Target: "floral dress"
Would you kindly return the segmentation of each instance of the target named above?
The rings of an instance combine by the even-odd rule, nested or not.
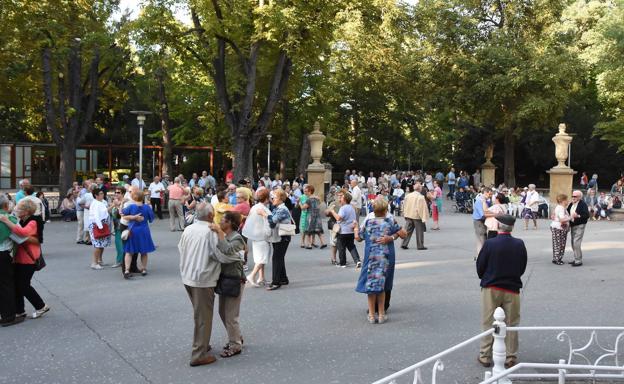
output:
[[[376,240],[381,237],[395,234],[400,230],[400,226],[390,217],[380,218],[376,217],[365,221],[360,229],[360,237],[365,240],[365,254],[364,261],[356,288],[357,292],[369,294],[380,293],[387,290],[391,290],[394,267],[394,243],[382,244],[378,244]]]
[[[321,202],[315,195],[307,200],[309,207],[307,211],[308,220],[307,227],[305,232],[308,234],[320,234],[324,233],[322,223],[322,219],[320,209]]]

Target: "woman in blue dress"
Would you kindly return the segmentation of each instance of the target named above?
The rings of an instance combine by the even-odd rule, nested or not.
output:
[[[131,221],[128,227],[130,234],[124,245],[125,259],[125,265],[124,278],[128,278],[131,276],[130,271],[130,267],[133,253],[141,253],[141,273],[144,277],[147,273],[147,263],[148,253],[155,252],[155,247],[151,235],[149,225],[154,219],[154,214],[150,206],[143,204],[144,196],[142,191],[137,190],[132,192],[132,203],[122,210],[123,216],[140,216],[144,219],[141,221],[135,220]]]
[[[378,197],[373,202],[374,217],[366,219],[360,228],[355,228],[355,238],[359,241],[365,240],[365,254],[364,261],[357,284],[356,291],[368,295],[368,323],[384,323],[387,319],[385,312],[385,293],[392,289],[395,255],[394,240],[399,237],[404,237],[404,232],[392,217],[387,217],[388,203],[384,198]],[[378,319],[374,318],[376,310],[378,311]]]

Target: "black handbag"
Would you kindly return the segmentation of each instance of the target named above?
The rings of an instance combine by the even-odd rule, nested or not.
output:
[[[241,292],[241,277],[237,276],[228,276],[221,274],[218,279],[217,284],[215,288],[215,293],[223,296],[230,297],[239,297]]]

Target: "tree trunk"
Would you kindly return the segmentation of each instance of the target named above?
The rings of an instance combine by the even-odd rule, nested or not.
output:
[[[515,174],[515,148],[516,140],[513,128],[507,128],[504,133],[504,149],[505,153],[504,160],[504,181],[507,186],[512,187],[516,187]]]
[[[159,89],[158,93],[161,110],[161,124],[163,148],[163,156],[162,171],[163,175],[168,174],[172,171],[171,165],[172,155],[171,128],[171,124],[169,115],[168,102],[165,90],[164,78],[166,74],[164,69],[160,68],[156,73],[159,84]]]
[[[301,142],[302,142],[301,147],[298,166],[297,169],[297,176],[302,173],[305,175],[307,171],[307,168],[311,161],[311,148],[307,133],[304,130],[303,136]]]
[[[252,157],[254,149],[257,146],[253,144],[251,138],[247,136],[236,136],[233,145],[234,159],[233,163],[234,173],[234,180],[237,181],[246,178],[253,178],[253,166]]]
[[[74,176],[76,160],[76,143],[68,141],[61,146],[60,160],[59,173],[59,195],[63,196],[72,185],[74,180]]]
[[[288,127],[290,115],[290,106],[288,98],[284,97],[282,100],[282,125],[281,140],[280,169],[280,173],[282,180],[286,180],[286,166],[288,162],[289,144],[288,146],[289,138],[289,134]]]

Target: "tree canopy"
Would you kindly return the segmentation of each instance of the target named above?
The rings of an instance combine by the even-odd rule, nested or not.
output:
[[[273,0],[145,0],[133,16],[120,9],[117,1],[3,0],[0,12],[0,137],[4,141],[53,141],[60,147],[63,172],[61,186],[72,179],[75,147],[83,141],[125,143],[136,135],[130,109],[149,109],[156,117],[146,128],[150,137],[165,148],[163,161],[167,172],[173,171],[172,145],[214,145],[229,159],[238,179],[266,169],[266,134],[273,135],[275,164],[270,167],[291,177],[305,168],[308,162],[306,136],[318,119],[326,136],[326,159],[337,168],[369,170],[420,168],[441,169],[452,165],[471,170],[481,165],[484,146],[495,143],[495,161],[508,185],[538,177],[555,162],[550,138],[562,121],[580,138],[573,143],[573,167],[609,167],[588,157],[588,148],[602,148],[611,161],[624,146],[624,0],[466,0],[423,0],[408,3],[394,0],[321,1],[289,2]]]

